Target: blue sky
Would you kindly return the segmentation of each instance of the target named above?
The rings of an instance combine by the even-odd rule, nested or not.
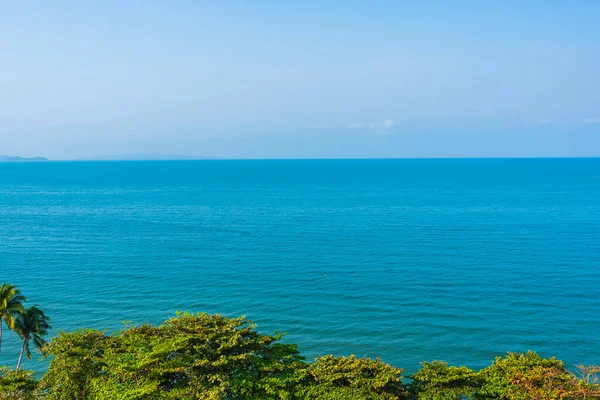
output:
[[[111,154],[160,153],[244,158],[377,157],[509,157],[532,156],[600,156],[600,2],[596,1],[363,1],[306,1],[302,2],[260,1],[23,1],[0,2],[0,154],[39,155],[62,159]]]

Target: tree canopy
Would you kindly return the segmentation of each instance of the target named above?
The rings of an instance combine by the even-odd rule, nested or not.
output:
[[[510,353],[493,361],[490,366],[478,372],[463,366],[452,366],[440,361],[424,362],[416,374],[406,377],[401,369],[370,358],[323,356],[307,362],[295,345],[286,343],[281,334],[264,335],[258,332],[255,325],[244,317],[230,318],[219,315],[180,313],[159,325],[131,325],[116,333],[87,329],[74,332],[62,332],[42,347],[43,354],[50,359],[49,368],[39,382],[29,372],[0,368],[0,399],[78,400],[83,399],[270,399],[293,400],[307,399],[340,400],[458,400],[462,399],[485,400],[600,399],[600,384],[597,379],[599,367],[581,367],[579,375],[570,372],[560,360],[544,358],[535,353]]]

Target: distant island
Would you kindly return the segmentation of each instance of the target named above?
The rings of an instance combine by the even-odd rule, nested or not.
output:
[[[174,155],[158,153],[148,153],[146,154],[116,155],[92,156],[94,157],[81,158],[80,161],[146,161],[169,160],[197,160],[220,159],[217,157],[195,156],[188,156]]]
[[[0,162],[38,162],[49,161],[47,158],[43,157],[33,157],[29,158],[17,156],[0,155]]]
[[[145,161],[190,160],[200,160],[223,159],[219,157],[197,156],[187,156],[156,153],[145,153],[143,154],[117,155],[104,155],[88,157],[76,159],[67,159],[64,161]],[[0,155],[0,162],[40,162],[51,161],[47,158],[43,157],[24,157],[18,156]]]

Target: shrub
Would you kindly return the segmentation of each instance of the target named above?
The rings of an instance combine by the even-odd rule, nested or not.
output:
[[[425,362],[421,363],[422,367],[412,378],[410,390],[414,398],[421,400],[458,400],[462,398],[470,398],[473,394],[481,385],[480,379],[476,372],[466,367],[461,367],[449,366],[446,362],[434,361],[430,363]]]
[[[32,400],[37,398],[36,393],[38,382],[33,376],[33,372],[24,370],[15,370],[5,367],[0,367],[0,400]]]
[[[338,399],[348,398],[381,400],[390,399],[406,398],[407,393],[402,381],[402,369],[396,368],[377,360],[372,360],[368,358],[344,357],[336,357],[329,355],[317,359],[308,367],[308,379],[303,394],[306,399]]]
[[[504,358],[500,357],[496,358],[492,365],[482,370],[480,374],[483,380],[483,385],[475,399],[538,400],[573,399],[584,399],[577,392],[584,388],[576,377],[568,371],[562,362],[554,358],[545,359],[532,351],[525,354],[517,353],[510,353]],[[589,392],[593,395],[593,390]]]

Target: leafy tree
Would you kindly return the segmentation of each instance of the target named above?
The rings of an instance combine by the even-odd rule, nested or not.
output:
[[[3,321],[4,321],[9,329],[14,329],[15,317],[18,313],[23,311],[23,303],[27,300],[20,292],[18,288],[12,285],[4,283],[0,287],[0,350],[1,352]]]
[[[4,367],[0,367],[0,399],[5,400],[25,400],[36,399],[35,395],[38,383],[38,381],[32,377],[33,371],[14,370]]]
[[[422,367],[416,374],[412,376],[412,381],[410,387],[412,393],[415,398],[421,400],[459,400],[463,398],[470,398],[473,394],[481,385],[480,380],[476,372],[466,367],[462,367],[449,366],[446,362],[434,361],[430,363],[425,362],[421,363]]]
[[[588,366],[584,365],[577,365],[577,372],[573,375],[575,380],[574,389],[572,389],[571,394],[574,399],[600,399],[600,365],[592,365]]]
[[[373,399],[393,399],[406,398],[407,394],[406,389],[402,382],[402,369],[396,368],[382,362],[378,359],[374,360],[367,358],[357,358],[353,355],[348,357],[336,357],[329,355],[317,359],[308,367],[308,376],[302,394],[305,399]]]
[[[302,395],[297,398],[309,400],[385,400],[399,398],[392,395],[379,393],[367,388],[337,387],[327,384],[322,384],[320,385],[310,385],[305,387],[302,393]]]
[[[50,318],[46,316],[44,312],[36,305],[25,309],[20,313],[17,316],[14,323],[14,330],[19,336],[23,342],[16,369],[19,370],[23,355],[25,353],[30,360],[32,356],[30,349],[30,342],[31,340],[36,348],[41,349],[46,343],[43,337],[47,335],[48,331],[51,327],[48,322],[49,322]]]
[[[568,371],[562,362],[554,358],[544,359],[534,352],[523,353],[510,353],[504,358],[500,357],[496,358],[492,365],[480,371],[480,375],[483,380],[483,384],[475,399],[491,399],[524,400],[536,399],[540,400],[569,399],[569,394],[572,390],[574,382],[573,377]]]
[[[280,344],[281,335],[262,335],[256,332],[254,325],[243,317],[232,319],[217,315],[183,313],[157,326],[147,324],[136,327],[128,327],[117,335],[108,336],[101,332],[89,330],[60,335],[45,347],[44,351],[52,358],[49,369],[41,384],[48,395],[48,399],[119,399],[123,398],[148,399],[262,399],[291,398],[298,382],[303,378],[302,371],[306,366],[295,345]]]
[[[474,400],[600,400],[599,367],[580,367],[579,376],[568,371],[560,360],[545,359],[532,352],[526,354],[512,353],[496,359],[492,365],[478,372],[437,361],[423,364],[408,387],[402,383],[402,370],[376,360],[365,358],[324,356],[307,365],[295,345],[281,343],[282,335],[260,335],[250,321],[243,317],[232,319],[217,315],[183,313],[158,325],[127,326],[121,332],[110,335],[104,332],[90,329],[60,334],[44,346],[43,351],[51,359],[49,368],[39,385],[37,395],[45,400],[114,399],[222,399],[226,400],[259,399],[292,400],[456,400],[470,398]],[[0,400],[4,399],[3,384],[0,378]],[[36,383],[25,380],[31,393]],[[5,378],[4,387],[10,387]]]
[[[103,372],[106,365],[103,361],[104,352],[109,345],[108,342],[118,340],[113,337],[107,336],[104,332],[90,329],[86,329],[71,333],[61,332],[43,347],[44,356],[52,356],[49,369],[42,378],[40,384],[42,391],[47,392],[47,399],[55,399],[74,400],[91,398],[91,389],[90,385],[93,379],[98,378]]]

